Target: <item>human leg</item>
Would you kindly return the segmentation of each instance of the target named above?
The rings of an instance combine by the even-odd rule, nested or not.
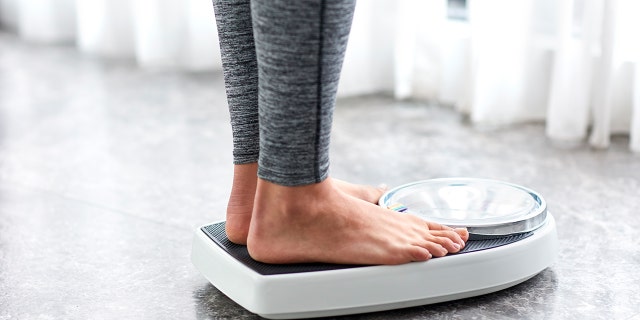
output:
[[[465,230],[456,230],[424,221],[412,215],[396,213],[357,198],[341,190],[340,183],[328,177],[328,152],[332,113],[338,81],[355,2],[347,0],[327,1],[286,1],[254,0],[251,5],[258,62],[259,88],[260,151],[256,192],[248,239],[249,253],[257,260],[270,263],[313,262],[379,264],[393,264],[420,261],[458,251],[464,244],[468,236]]]
[[[233,155],[234,167],[233,182],[226,213],[226,231],[230,240],[239,244],[245,244],[249,228],[257,180],[257,164],[259,152],[258,107],[258,74],[251,13],[250,8],[250,0],[213,0],[214,8],[220,43],[225,81],[233,138]],[[383,188],[353,184],[343,181],[337,181],[338,187],[347,193],[370,202],[375,203],[384,191]]]
[[[245,244],[249,228],[257,179],[257,163],[259,152],[258,106],[258,74],[250,8],[250,0],[213,0],[214,9],[218,31],[228,104],[231,120],[233,143],[233,155],[234,169],[233,182],[226,213],[226,231],[230,240],[236,243]]]
[[[329,159],[328,152],[333,110],[339,77],[352,19],[354,4],[353,0],[337,0],[268,1],[254,0],[252,4],[254,35],[258,59],[259,89],[260,153],[258,175],[268,181],[282,185],[293,186],[320,182],[328,176]]]

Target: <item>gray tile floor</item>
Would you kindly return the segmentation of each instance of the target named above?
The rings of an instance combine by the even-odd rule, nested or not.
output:
[[[221,75],[141,71],[130,62],[99,59],[77,53],[73,48],[32,45],[19,42],[13,36],[0,33],[0,319],[257,319],[223,295],[198,274],[188,259],[193,229],[202,224],[222,219],[231,179],[230,130]],[[627,151],[628,138],[616,137],[610,150],[598,151],[583,147],[568,149],[555,146],[544,137],[544,127],[537,123],[498,129],[474,129],[453,111],[420,103],[396,102],[383,96],[340,99],[335,116],[332,150],[332,175],[361,183],[394,185],[431,177],[468,176],[506,180],[531,187],[544,194],[558,222],[561,250],[558,263],[525,283],[494,294],[454,302],[349,317],[363,319],[640,319],[640,241],[636,231],[640,228],[640,156]]]

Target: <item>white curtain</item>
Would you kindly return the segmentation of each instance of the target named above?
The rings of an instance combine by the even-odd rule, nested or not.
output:
[[[448,0],[363,0],[358,2],[339,90],[341,96],[386,91],[401,99],[408,98],[425,99],[451,105],[470,116],[471,121],[478,126],[497,126],[530,121],[546,121],[547,135],[554,140],[574,144],[586,141],[594,147],[607,147],[612,134],[629,134],[631,150],[640,152],[640,44],[633,36],[640,24],[636,16],[640,5],[637,0],[466,0],[466,19],[450,19]],[[211,0],[0,0],[0,22],[5,29],[15,32],[26,41],[50,43],[75,43],[79,50],[88,54],[134,58],[142,68],[166,68],[196,70],[220,70],[220,60]]]
[[[464,21],[447,19],[446,0],[403,0],[398,3],[409,19],[397,21],[401,29],[412,30],[398,44],[396,58],[396,96],[400,98],[421,97],[452,105],[462,112],[469,114],[472,122],[482,126],[496,126],[531,121],[546,121],[546,132],[551,139],[570,144],[577,144],[586,141],[594,147],[603,148],[609,145],[611,136],[615,134],[630,134],[630,150],[640,152],[640,43],[634,36],[640,25],[637,15],[640,4],[637,0],[467,0],[468,19]],[[424,11],[429,11],[429,22],[422,19]],[[417,14],[412,8],[420,8]]]
[[[212,70],[221,68],[212,4],[210,0],[7,0],[0,0],[0,21],[6,29],[17,32],[26,41],[45,43],[75,43],[80,51],[102,56],[134,58],[141,67],[150,68],[200,70]]]

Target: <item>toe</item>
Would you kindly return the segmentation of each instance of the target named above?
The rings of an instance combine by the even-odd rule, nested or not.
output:
[[[469,237],[469,233],[467,229],[465,228],[457,228],[453,230],[461,237],[461,238],[464,242],[468,241]]]
[[[418,246],[412,246],[412,247],[409,251],[412,261],[424,261],[428,260],[432,258],[432,255],[428,249]]]
[[[431,235],[438,237],[434,241],[442,245],[450,251],[448,252],[456,252],[465,246],[465,241],[460,234],[455,231],[439,230],[430,230]]]
[[[446,248],[439,244],[435,242],[430,241],[423,245],[424,249],[425,248],[435,257],[441,257],[445,256],[448,252]]]

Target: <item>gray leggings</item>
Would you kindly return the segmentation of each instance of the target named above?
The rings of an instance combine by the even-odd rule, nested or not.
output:
[[[234,165],[258,162],[258,177],[287,187],[321,182],[329,175],[329,145],[332,117],[339,78],[356,0],[213,0],[220,42],[226,90],[232,125]]]

